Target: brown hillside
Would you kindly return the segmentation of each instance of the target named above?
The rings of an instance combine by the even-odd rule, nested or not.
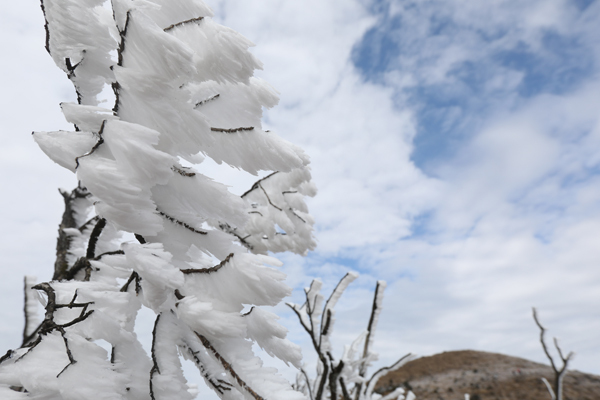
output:
[[[470,395],[470,400],[549,400],[550,396],[540,377],[546,377],[551,383],[553,375],[552,369],[548,366],[519,358],[493,353],[466,350],[441,353],[433,356],[420,358],[410,362],[398,370],[390,373],[380,379],[377,391],[382,394],[387,393],[399,386],[412,390],[419,400],[464,400],[466,392]],[[569,371],[564,380],[564,390],[565,400],[600,400],[600,377],[575,371]]]

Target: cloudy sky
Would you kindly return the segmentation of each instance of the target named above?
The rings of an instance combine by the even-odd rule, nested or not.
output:
[[[302,290],[314,277],[322,277],[327,292],[348,269],[361,273],[339,305],[337,316],[337,352],[366,326],[373,287],[379,278],[389,282],[376,341],[383,365],[408,352],[424,355],[450,350],[471,349],[499,352],[545,362],[530,308],[535,305],[550,334],[560,338],[563,349],[577,353],[571,367],[600,375],[600,146],[600,2],[584,0],[490,0],[483,2],[452,0],[210,0],[218,21],[239,31],[258,45],[252,50],[266,66],[258,73],[282,93],[280,104],[265,115],[265,126],[301,146],[311,155],[313,176],[320,192],[309,204],[316,221],[317,249],[306,258],[282,255],[295,302],[302,302]],[[22,275],[35,274],[40,280],[51,278],[56,230],[63,209],[57,187],[71,188],[76,184],[72,175],[46,158],[30,137],[30,131],[68,129],[57,103],[75,99],[71,84],[44,51],[43,19],[37,1],[0,3],[0,71],[3,77],[0,126],[0,196],[1,306],[0,342],[3,348],[18,346],[21,328]],[[309,346],[292,315],[283,307],[278,309],[293,341]]]

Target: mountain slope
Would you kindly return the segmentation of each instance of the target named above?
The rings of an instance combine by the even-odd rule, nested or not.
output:
[[[550,395],[540,378],[545,377],[551,382],[553,375],[552,369],[548,366],[523,359],[495,353],[466,350],[447,352],[417,359],[408,363],[400,369],[381,378],[377,390],[380,394],[387,393],[399,386],[403,386],[413,391],[419,400],[463,400],[468,393],[471,400],[550,400]],[[564,380],[564,400],[600,400],[600,376],[582,373],[577,371],[569,371]]]

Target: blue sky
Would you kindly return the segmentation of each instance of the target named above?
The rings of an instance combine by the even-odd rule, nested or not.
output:
[[[312,172],[320,193],[308,204],[315,219],[318,248],[306,258],[282,255],[296,303],[313,277],[322,277],[327,291],[350,269],[361,273],[339,304],[337,350],[354,338],[367,323],[370,295],[377,278],[389,282],[376,343],[385,364],[408,352],[426,355],[443,351],[468,348],[505,353],[545,362],[530,309],[536,305],[550,335],[561,337],[564,349],[577,352],[573,368],[600,374],[600,339],[600,148],[600,5],[599,1],[525,0],[464,1],[272,0],[212,0],[216,20],[241,32],[257,44],[253,51],[266,66],[259,74],[281,92],[281,103],[265,116],[267,128],[302,146],[312,158]],[[7,77],[2,106],[0,162],[0,184],[11,192],[0,201],[3,301],[20,301],[21,276],[26,272],[45,278],[53,261],[54,239],[62,205],[55,187],[74,187],[73,177],[45,158],[28,135],[33,130],[70,129],[60,114],[59,101],[73,101],[72,87],[43,50],[43,22],[37,3],[2,4],[0,8],[2,75]],[[308,344],[292,315],[282,306],[279,310],[293,340]],[[8,348],[21,327],[2,326],[0,340]],[[20,321],[20,311],[4,305],[1,317]],[[252,179],[245,177],[228,181],[240,192]]]

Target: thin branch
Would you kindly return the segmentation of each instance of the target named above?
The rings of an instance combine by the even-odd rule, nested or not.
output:
[[[164,27],[164,32],[167,32],[177,27],[178,27],[191,23],[203,21],[204,17],[196,17],[198,18],[194,18],[187,20],[174,24],[171,25],[165,28]]]
[[[230,133],[235,133],[243,131],[253,131],[255,127],[243,127],[227,129],[225,128],[221,128],[211,127],[211,131],[215,132]]]
[[[156,334],[158,325],[162,314],[158,314],[156,318],[152,334],[151,356],[153,363],[150,373],[149,384],[149,388],[151,399],[155,400],[155,397],[153,389],[153,384],[152,380],[155,373],[161,374],[158,364],[155,351],[156,339],[157,339]]]
[[[385,291],[385,285],[379,280],[376,285],[373,301],[371,313],[367,329],[367,335],[365,341],[363,352],[363,360],[360,365],[359,374],[362,378],[366,375],[367,367],[367,362],[366,360],[370,350],[369,347],[372,341],[374,334],[375,327],[378,316],[381,311],[380,304],[378,304],[378,300],[380,297],[380,292]]]
[[[136,296],[140,294],[141,288],[140,282],[142,278],[136,273],[138,272],[133,271],[130,276],[128,280],[123,286],[120,290],[120,292],[127,292],[130,284],[135,280],[135,288]]]
[[[270,205],[279,210],[279,211],[283,211],[283,209],[277,206],[273,203],[272,202],[266,191],[262,186],[263,185],[259,184],[260,189],[262,190],[266,197]]]
[[[23,340],[22,345],[24,345],[29,337],[28,332],[30,328],[31,318],[28,311],[29,297],[28,285],[27,276],[24,276],[24,305],[23,309],[24,313],[24,319]]]
[[[123,250],[117,250],[115,251],[111,251],[102,253],[99,255],[93,258],[94,261],[98,261],[99,260],[103,257],[105,256],[118,255],[123,255],[125,254]]]
[[[159,210],[157,210],[158,213],[166,219],[191,231],[198,234],[207,235],[207,231],[201,231],[194,228],[186,223],[176,219]]]
[[[94,153],[104,142],[102,135],[106,122],[106,120],[104,120],[98,133],[99,138],[95,145],[86,153],[82,155],[75,158],[76,164],[76,170],[79,166],[79,159],[86,157]]]
[[[244,197],[254,190],[258,189],[261,182],[262,182],[273,176],[279,172],[280,171],[276,171],[260,179],[253,184],[252,187],[239,197],[245,198]]]
[[[64,342],[67,355],[69,359],[69,364],[68,364],[58,373],[56,377],[58,378],[68,367],[78,362],[74,359],[68,344],[68,341],[65,335],[67,335],[62,327],[58,327],[57,330],[60,332]]]
[[[234,255],[234,253],[230,253],[226,258],[217,265],[214,266],[209,268],[193,269],[184,269],[180,270],[182,273],[187,274],[201,273],[202,274],[209,274],[217,271],[227,264],[231,259]]]
[[[197,332],[193,331],[200,340],[204,347],[211,351],[215,357],[221,364],[238,384],[241,387],[245,390],[256,400],[265,400],[262,396],[258,395],[236,372],[233,368],[230,363],[226,361],[223,357],[210,342],[207,338]]]
[[[46,35],[45,40],[45,48],[48,53],[48,54],[52,55],[50,49],[50,35],[48,19],[47,19],[45,7],[44,2],[44,0],[40,0],[40,3],[45,22],[44,27]]]
[[[202,105],[206,103],[214,100],[220,97],[220,94],[217,94],[211,97],[201,101],[195,104],[194,108],[197,108]]]
[[[125,49],[126,40],[127,32],[131,18],[131,11],[128,11],[126,15],[126,20],[123,29],[119,31],[120,40],[119,45],[117,50],[118,60],[117,65],[122,67],[124,58],[123,56]],[[121,87],[120,82],[116,81],[111,84],[115,97],[115,102],[113,108],[113,115],[118,116],[119,109],[120,103],[120,93]],[[113,18],[114,16],[114,6],[113,8]]]
[[[550,362],[554,372],[553,391],[549,393],[555,400],[563,400],[563,380],[567,370],[568,364],[574,354],[571,351],[565,358],[555,337],[553,341],[563,365],[560,369],[558,369],[545,343],[544,336],[546,329],[541,324],[538,318],[536,307],[532,308],[534,321],[540,330],[540,340],[543,350]]]
[[[367,382],[366,389],[367,398],[369,398],[370,394],[377,383],[382,376],[390,372],[397,370],[413,358],[411,352],[402,357],[389,367],[383,367],[376,371]]]
[[[196,175],[196,173],[192,172],[188,172],[183,169],[178,167],[179,166],[172,166],[171,170],[172,169],[175,173],[176,172],[180,175],[186,177],[192,177]]]
[[[308,388],[309,396],[311,400],[315,400],[314,399],[310,382],[310,380],[306,371],[302,368],[300,370],[303,375],[305,379],[307,388]]]
[[[224,394],[224,391],[231,391],[233,386],[232,384],[221,379],[214,379],[211,375],[206,369],[204,365],[198,356],[199,351],[194,352],[188,344],[184,342],[184,346],[192,357],[198,368],[201,374],[211,385],[214,389],[222,395]]]
[[[289,211],[291,211],[293,215],[294,215],[304,223],[306,223],[306,220],[301,217],[300,217],[290,206]]]
[[[255,247],[245,240],[246,239],[251,235],[245,236],[247,237],[242,237],[236,232],[237,228],[232,228],[229,224],[225,223],[219,223],[219,228],[226,233],[230,234],[236,237],[236,238],[243,246],[252,251]]]

